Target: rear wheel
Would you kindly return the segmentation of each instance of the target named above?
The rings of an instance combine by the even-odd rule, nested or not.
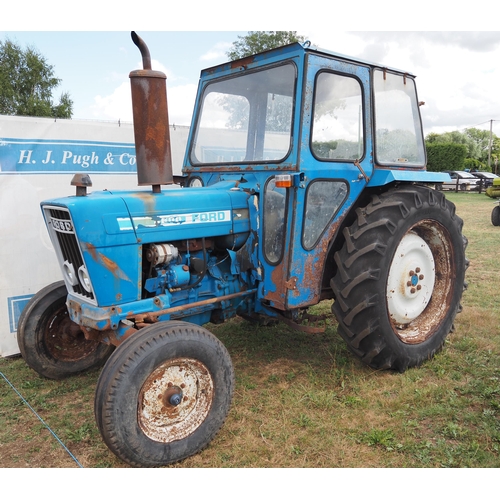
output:
[[[494,226],[500,226],[500,205],[498,205],[492,210],[491,217],[491,221]]]
[[[17,334],[18,345],[23,358],[30,367],[42,376],[52,379],[60,379],[101,365],[113,351],[114,347],[94,340],[87,340],[79,326],[70,319],[66,306],[67,289],[63,281],[59,281],[44,288],[35,294],[23,310],[18,323]]]
[[[122,343],[108,361],[102,371],[96,388],[95,405],[96,420],[104,440],[111,451],[121,459],[133,466],[156,467],[179,461],[196,453],[209,444],[224,423],[230,408],[234,384],[234,373],[230,356],[221,342],[207,330],[199,326],[185,322],[175,321],[156,324],[145,328]]]
[[[330,282],[336,298],[332,308],[339,322],[339,332],[350,348],[363,362],[376,369],[395,369],[401,371],[420,364],[431,357],[441,348],[459,310],[467,264],[465,253],[466,239],[461,235],[462,221],[455,213],[454,207],[440,192],[420,186],[410,186],[393,189],[373,198],[369,205],[357,211],[357,221],[344,230],[345,244],[335,256],[338,271]]]

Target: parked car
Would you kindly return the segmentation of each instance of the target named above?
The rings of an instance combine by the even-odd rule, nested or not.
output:
[[[435,188],[439,190],[443,189],[448,190],[453,190],[457,188],[457,181],[458,183],[458,188],[462,191],[475,190],[479,190],[479,184],[480,180],[472,174],[468,172],[462,171],[444,171],[450,175],[451,179],[450,181],[446,181],[441,184],[437,184]]]
[[[483,188],[485,188],[489,187],[493,185],[493,179],[498,178],[499,178],[499,176],[490,172],[486,172],[478,171],[476,172],[471,172],[472,174],[473,175],[481,180],[482,179],[483,184]]]

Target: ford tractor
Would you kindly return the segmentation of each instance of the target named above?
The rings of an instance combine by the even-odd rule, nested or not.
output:
[[[352,353],[374,370],[391,369],[401,372],[427,361],[442,347],[459,311],[467,262],[461,221],[453,205],[433,186],[449,179],[446,174],[426,172],[426,154],[414,75],[409,73],[296,43],[202,70],[181,175],[173,175],[165,74],[152,69],[148,46],[134,31],[131,38],[141,52],[143,68],[130,73],[138,183],[136,191],[92,191],[89,176],[76,174],[72,195],[40,203],[63,279],[37,292],[24,310],[18,324],[18,344],[26,363],[43,377],[57,379],[103,365],[96,387],[95,417],[104,441],[114,454],[131,466],[163,466],[191,456],[208,445],[228,417],[235,383],[232,361],[225,346],[206,328],[238,316],[253,321],[281,321],[300,330],[316,331],[309,309],[322,301],[331,301],[338,331]]]

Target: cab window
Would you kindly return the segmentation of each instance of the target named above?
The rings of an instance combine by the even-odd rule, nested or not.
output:
[[[353,77],[327,72],[322,72],[317,75],[315,91],[311,148],[314,155],[321,160],[354,160],[359,159],[363,156],[364,148],[364,142],[362,120],[362,90],[359,81]]]

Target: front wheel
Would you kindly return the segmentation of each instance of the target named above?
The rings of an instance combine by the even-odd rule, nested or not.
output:
[[[357,221],[344,230],[345,244],[335,255],[337,272],[330,282],[336,298],[332,308],[339,322],[338,330],[350,348],[363,362],[376,369],[394,369],[403,371],[432,357],[442,346],[453,325],[456,314],[461,309],[460,302],[464,286],[465,270],[468,262],[465,256],[466,239],[462,235],[462,221],[455,213],[455,207],[440,192],[420,186],[407,186],[393,189],[374,198],[366,207],[357,210]]]
[[[115,455],[132,466],[153,467],[166,465],[193,455],[209,444],[224,423],[230,408],[234,384],[234,372],[230,356],[221,342],[207,330],[202,327],[182,321],[169,321],[147,327],[129,338],[118,347],[102,370],[96,389],[95,404],[95,414],[97,423],[104,441]]]
[[[17,341],[22,356],[28,365],[39,374],[49,379],[60,379],[101,365],[110,355],[114,347],[95,340],[86,339],[80,327],[70,319],[66,306],[67,291],[63,280],[49,285],[37,292],[28,303],[21,314],[17,329]]]

